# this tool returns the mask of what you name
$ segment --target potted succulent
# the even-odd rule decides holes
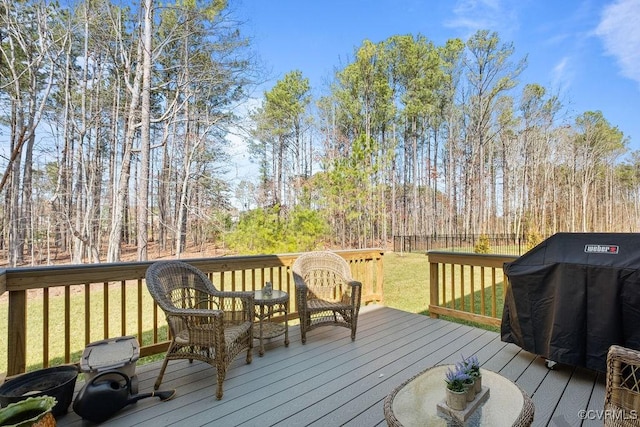
[[[467,404],[467,385],[464,383],[470,379],[470,376],[456,366],[455,370],[448,369],[445,380],[446,384],[446,404],[452,409],[461,411],[465,409]]]
[[[463,355],[463,360],[462,364],[466,373],[474,379],[474,386],[476,394],[480,393],[482,389],[482,375],[481,375],[479,362],[477,356],[471,356],[466,359]]]

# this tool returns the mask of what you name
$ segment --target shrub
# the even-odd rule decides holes
[[[484,234],[481,234],[474,248],[474,253],[479,254],[487,254],[491,253],[491,248],[488,236]]]
[[[541,234],[536,230],[529,230],[526,235],[526,250],[529,251],[540,243],[543,241]]]
[[[302,252],[315,249],[326,235],[328,227],[317,211],[296,206],[291,212],[282,211],[279,205],[266,208],[260,208],[244,213],[236,227],[227,237],[227,243],[233,250],[247,254],[297,252]]]

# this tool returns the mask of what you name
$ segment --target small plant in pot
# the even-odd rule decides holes
[[[479,362],[477,356],[471,356],[465,359],[463,355],[462,357],[463,361],[462,364],[466,373],[474,379],[474,385],[476,394],[481,392],[482,388],[482,375],[481,375]]]
[[[472,402],[475,398],[476,394],[475,387],[475,379],[468,371],[466,367],[463,363],[456,363],[456,369],[461,372],[462,372],[467,376],[464,382],[467,402]]]
[[[470,379],[469,375],[456,367],[454,370],[448,369],[445,380],[446,384],[446,403],[451,409],[458,410],[465,410],[467,403],[467,385],[464,383]]]

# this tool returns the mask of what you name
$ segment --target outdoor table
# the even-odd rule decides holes
[[[283,291],[274,289],[270,296],[263,295],[262,289],[255,291],[254,300],[255,305],[259,308],[256,312],[257,324],[254,328],[254,337],[260,340],[259,356],[263,356],[264,352],[263,340],[277,337],[284,334],[284,343],[286,348],[289,345],[288,330],[289,293]],[[284,323],[279,323],[271,321],[273,315],[280,313],[284,315]]]
[[[452,424],[453,419],[437,411],[437,404],[445,399],[446,387],[445,376],[448,369],[453,369],[454,365],[438,365],[422,372],[406,381],[391,392],[384,401],[384,415],[389,426],[448,426]],[[485,369],[481,369],[483,387],[489,387],[490,395],[487,401],[480,405],[465,423],[466,426],[530,426],[533,420],[534,406],[528,395],[515,384],[508,379],[494,372]]]

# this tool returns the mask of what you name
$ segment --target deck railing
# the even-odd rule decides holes
[[[430,295],[429,312],[431,317],[438,317],[444,315],[455,318],[493,326],[499,326],[501,322],[503,304],[508,280],[503,271],[504,263],[516,260],[517,256],[499,255],[490,255],[470,253],[457,253],[438,251],[427,252],[430,269]]]
[[[91,342],[112,337],[130,335],[136,336],[141,346],[141,357],[164,352],[168,345],[168,334],[164,316],[150,296],[144,283],[145,270],[152,262],[121,263],[15,268],[0,271],[0,336],[4,336],[5,349],[0,348],[0,374],[5,370],[9,377],[32,369],[66,363],[77,363],[85,346]],[[219,290],[260,290],[266,281],[271,281],[274,288],[288,292],[291,298],[289,318],[297,317],[290,267],[299,254],[241,256],[194,259],[183,259],[208,274]],[[362,303],[383,302],[383,252],[379,249],[336,251],[349,262],[354,278],[363,283]]]

